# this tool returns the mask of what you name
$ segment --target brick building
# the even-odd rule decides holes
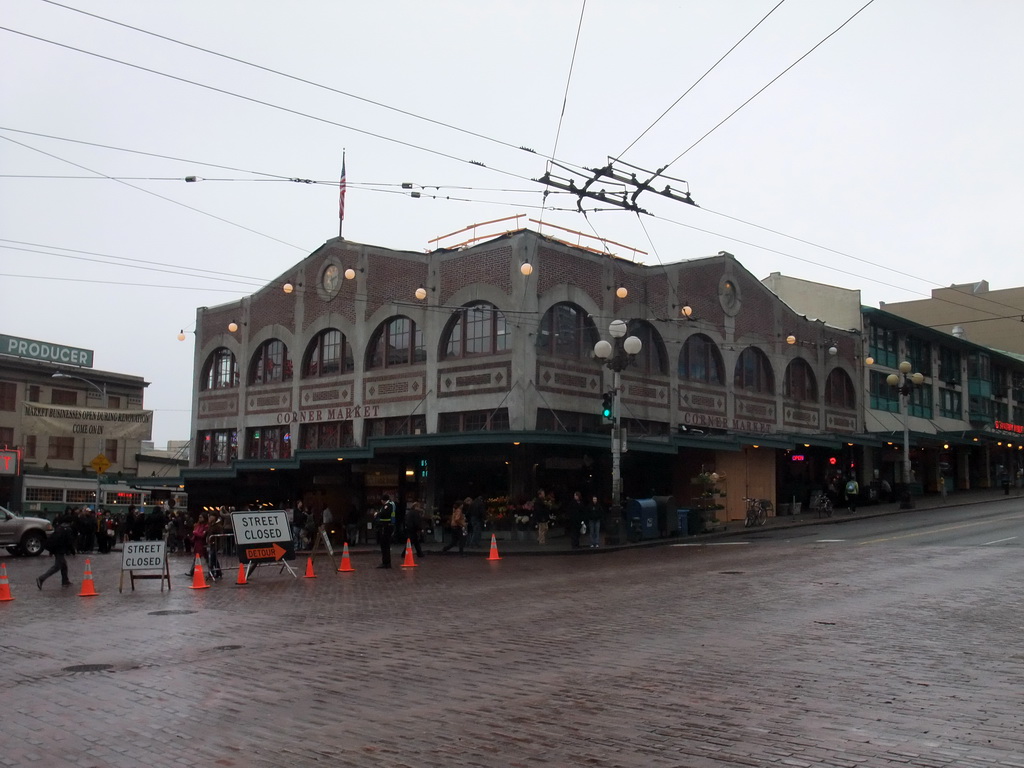
[[[702,489],[694,480],[703,473],[719,473],[720,517],[742,518],[744,495],[776,499],[779,487],[813,487],[833,456],[863,431],[860,334],[827,326],[793,312],[728,253],[660,266],[647,266],[522,230],[466,247],[422,253],[399,251],[334,238],[259,291],[239,301],[197,310],[192,465],[184,474],[191,504],[279,504],[296,497],[357,520],[384,490],[404,499],[417,496],[444,513],[455,499],[482,493],[494,507],[532,497],[540,486],[564,500],[576,489],[608,498],[611,485],[610,428],[602,424],[602,395],[610,389],[613,375],[592,353],[613,319],[621,319],[644,346],[621,375],[620,418],[629,433],[622,459],[623,491],[629,497],[671,496],[679,507],[687,507]]]

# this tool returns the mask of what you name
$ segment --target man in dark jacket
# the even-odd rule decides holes
[[[76,554],[74,542],[74,535],[71,526],[65,518],[61,518],[54,532],[47,540],[46,547],[54,557],[55,562],[46,572],[36,579],[36,587],[41,590],[44,581],[59,570],[62,578],[62,586],[69,586],[73,583],[68,579],[68,570],[66,558],[67,554]]]

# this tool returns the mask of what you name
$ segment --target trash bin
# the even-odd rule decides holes
[[[676,522],[675,513],[677,506],[674,497],[670,496],[653,496],[652,499],[655,503],[657,512],[656,530],[660,536],[669,536],[672,528]]]
[[[656,502],[652,499],[629,499],[626,504],[626,517],[629,525],[628,536],[633,541],[644,539],[652,539],[658,537],[658,518]]]

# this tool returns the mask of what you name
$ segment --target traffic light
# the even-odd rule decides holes
[[[613,421],[613,412],[614,392],[612,391],[603,393],[602,398],[602,418],[609,422]]]

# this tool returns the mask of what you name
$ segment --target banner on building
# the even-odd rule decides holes
[[[22,429],[27,434],[73,435],[98,436],[110,439],[151,439],[153,412],[148,410],[135,411],[125,410],[93,409],[24,403],[24,417]]]

